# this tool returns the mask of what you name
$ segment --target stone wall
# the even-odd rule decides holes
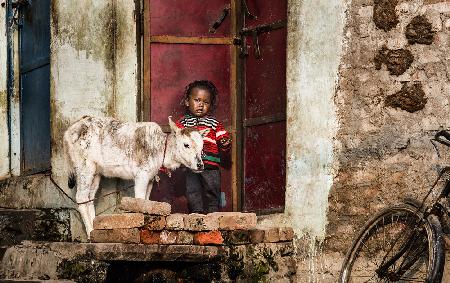
[[[438,168],[450,161],[449,151],[441,146],[441,159],[438,158],[430,139],[438,129],[450,129],[449,109],[450,93],[450,2],[444,0],[436,1],[353,0],[347,12],[347,24],[345,31],[347,46],[339,69],[339,85],[334,99],[338,110],[339,129],[336,137],[335,162],[338,169],[329,198],[327,234],[323,252],[344,252],[350,244],[355,233],[368,218],[383,207],[398,202],[405,197],[422,198],[436,177]]]

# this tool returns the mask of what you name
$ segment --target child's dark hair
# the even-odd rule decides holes
[[[216,87],[211,81],[205,80],[196,80],[187,85],[184,92],[184,95],[182,103],[184,106],[184,101],[188,99],[191,94],[193,89],[197,88],[208,91],[210,93],[211,105],[211,110],[215,110],[218,93],[218,91]]]

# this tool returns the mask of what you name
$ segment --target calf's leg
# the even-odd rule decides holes
[[[143,175],[138,175],[135,179],[135,188],[134,186],[135,194],[135,198],[146,199],[147,188],[149,183],[150,179],[147,174],[141,174]]]
[[[92,183],[90,187],[89,194],[89,200],[93,200],[94,199],[99,187],[100,179],[101,181],[101,176],[97,174],[97,175],[94,176]],[[96,215],[95,210],[95,206],[94,201],[92,201],[89,203],[88,210],[89,218],[93,221]]]
[[[92,201],[88,202],[90,199],[91,189],[94,179],[94,173],[86,171],[85,172],[77,173],[77,184],[79,184],[77,189],[76,198],[77,203],[79,203],[78,208],[85,226],[86,231],[88,239],[90,237],[90,233],[93,229],[93,219],[91,214],[93,210],[95,215],[94,203]]]
[[[153,181],[150,181],[148,184],[146,192],[145,199],[148,200],[150,199],[151,191],[152,191]]]

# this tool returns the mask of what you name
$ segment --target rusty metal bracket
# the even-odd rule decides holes
[[[286,19],[280,20],[272,23],[259,25],[254,27],[248,28],[243,28],[239,33],[242,39],[241,44],[241,56],[247,56],[248,52],[247,47],[245,41],[246,36],[252,36],[253,45],[254,49],[254,54],[257,59],[261,58],[261,53],[259,41],[259,36],[260,34],[269,32],[283,28],[287,27],[287,21]]]
[[[244,28],[240,31],[240,35],[249,35],[256,31],[258,35],[262,33],[266,33],[275,30],[280,29],[286,27],[287,23],[287,19],[283,19],[283,20],[276,21],[272,23],[259,25],[254,27],[248,28]]]
[[[247,4],[247,0],[242,0],[242,3],[245,15],[249,18],[252,19],[257,19],[257,16],[256,16],[250,12]]]
[[[223,9],[221,15],[220,14],[216,21],[211,24],[209,29],[209,33],[215,33],[216,31],[221,25],[226,18],[229,13],[230,13],[231,9],[231,8],[230,4],[227,4]]]

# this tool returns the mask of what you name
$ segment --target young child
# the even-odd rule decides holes
[[[225,130],[223,124],[213,117],[208,114],[216,108],[216,99],[218,92],[216,88],[212,82],[204,80],[195,81],[186,86],[184,97],[182,102],[186,108],[186,114],[177,122],[177,126],[181,128],[188,127],[193,127],[199,130],[210,128],[209,134],[203,139],[204,143],[202,157],[205,167],[204,171],[198,173],[188,170],[186,178],[186,195],[190,211],[194,213],[204,213],[215,212],[219,210],[220,192],[221,184],[219,167],[220,163],[220,152],[227,152],[231,147],[231,141],[229,133]]]

